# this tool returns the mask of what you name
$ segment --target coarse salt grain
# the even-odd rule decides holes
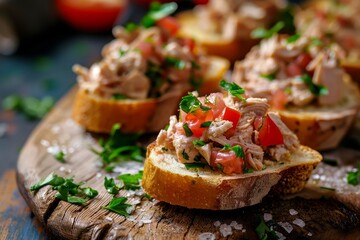
[[[286,222],[279,222],[278,224],[284,228],[286,232],[291,233],[293,229],[292,225],[290,223]]]
[[[312,233],[310,232],[306,235],[311,236],[312,236]]]
[[[282,233],[275,231],[275,233],[278,238],[278,240],[285,240],[286,238]]]
[[[298,218],[294,220],[293,223],[297,225],[302,228],[305,226],[305,222],[301,219]]]
[[[268,221],[272,220],[272,215],[268,213],[264,213],[263,217],[265,222],[269,222]]]
[[[219,221],[215,221],[214,224],[214,226],[219,227],[221,224],[221,222]]]
[[[110,218],[112,217],[106,216],[105,220],[112,221],[114,219]]]
[[[230,224],[230,226],[237,230],[242,230],[243,227],[242,224],[238,224],[236,221],[232,221]]]
[[[144,224],[148,224],[152,222],[151,219],[143,219],[141,220]]]
[[[296,215],[299,213],[294,209],[289,209],[290,216],[291,215]]]
[[[221,224],[219,228],[220,232],[224,238],[225,237],[232,235],[232,229],[230,225],[225,224]]]
[[[102,177],[102,173],[97,173],[96,176],[96,178],[101,178]]]
[[[201,240],[215,240],[216,238],[215,234],[214,234],[210,232],[205,232],[200,234],[198,239]]]

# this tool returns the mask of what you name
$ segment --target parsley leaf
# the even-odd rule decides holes
[[[319,85],[314,84],[310,75],[306,74],[303,75],[298,78],[305,83],[308,87],[311,93],[315,95],[316,96],[320,96],[329,94],[328,93],[328,89],[326,87]]]
[[[136,23],[130,22],[131,23],[127,23],[125,26],[125,28],[126,32],[130,33],[134,31],[138,28],[138,25]]]
[[[225,145],[222,150],[222,151],[227,150],[231,150],[235,152],[236,157],[240,157],[244,159],[245,155],[244,156],[244,152],[241,146],[240,145],[230,146],[229,144],[225,144]]]
[[[142,147],[136,144],[137,139],[142,135],[138,133],[134,133],[128,134],[120,132],[120,124],[115,124],[112,129],[109,137],[107,141],[100,139],[99,143],[103,150],[99,152],[93,149],[92,150],[95,154],[99,155],[102,160],[105,169],[112,171],[114,167],[113,165],[120,162],[131,160],[141,162],[145,159],[145,149]]]
[[[204,142],[200,140],[195,140],[191,143],[193,143],[193,145],[201,147],[206,145],[207,143]]]
[[[127,190],[134,190],[142,188],[140,186],[140,185],[139,181],[141,180],[143,175],[143,171],[139,171],[138,173],[134,174],[123,174],[118,176],[118,179],[122,181],[124,184],[124,188]]]
[[[113,94],[112,97],[112,99],[117,100],[123,100],[128,98],[128,97],[122,94]]]
[[[356,171],[348,172],[347,175],[347,180],[348,184],[354,185],[355,186],[359,184],[360,174],[360,164],[359,162],[358,169]]]
[[[289,44],[292,43],[294,43],[301,37],[300,34],[295,34],[287,38],[286,42]]]
[[[260,75],[261,77],[266,79],[270,81],[274,80],[276,77],[277,73],[272,73],[270,74],[262,74]]]
[[[203,122],[200,126],[200,128],[207,128],[211,125],[212,121],[206,121],[208,122]]]
[[[243,101],[246,101],[246,99],[240,95],[245,93],[245,90],[239,86],[235,83],[230,83],[224,80],[221,80],[220,85],[223,89],[227,91],[233,96],[238,98]]]
[[[173,67],[180,70],[183,70],[185,67],[186,66],[185,61],[178,59],[177,59],[173,57],[165,57],[164,62],[165,60],[165,64],[171,67]]]
[[[106,209],[119,214],[123,216],[129,216],[132,210],[132,205],[125,202],[128,200],[126,197],[121,197],[117,198],[113,198],[107,206],[104,206],[101,208]]]
[[[184,163],[185,167],[185,168],[189,170],[189,169],[198,168],[203,168],[208,164],[202,163]]]
[[[148,28],[154,26],[156,22],[157,21],[161,19],[174,13],[177,9],[178,5],[174,2],[170,3],[162,4],[155,2],[150,5],[150,9],[148,13],[144,16],[141,22],[142,26],[146,28]]]
[[[192,112],[196,110],[196,109],[200,107],[203,111],[207,111],[211,109],[211,108],[204,106],[198,99],[198,98],[190,93],[186,96],[182,97],[182,99],[180,103],[180,108],[186,113]]]
[[[115,180],[113,178],[109,178],[105,177],[104,180],[104,186],[108,193],[114,195],[118,194],[120,190],[120,188],[123,187],[119,184],[115,184]]]
[[[193,134],[192,130],[190,129],[187,123],[183,123],[183,128],[187,137],[191,137]]]
[[[182,155],[185,160],[189,160],[189,156],[186,152],[185,149],[183,149],[182,154]]]
[[[62,151],[58,151],[58,152],[54,154],[54,158],[58,161],[62,163],[65,163],[65,153]]]
[[[256,228],[255,231],[260,240],[277,239],[279,239],[278,238],[275,232],[268,227],[264,221],[260,216],[257,217],[260,219],[260,223],[259,224]]]
[[[36,191],[43,187],[47,185],[56,186],[63,184],[65,181],[65,179],[53,173],[50,173],[48,176],[43,179],[42,179],[37,183],[31,186],[30,189],[32,191]]]
[[[271,28],[267,30],[268,29],[262,28],[258,28],[252,31],[251,33],[251,37],[255,39],[266,39],[270,38],[275,34],[277,33],[284,28],[285,25],[284,22],[280,21],[281,22],[278,22]]]

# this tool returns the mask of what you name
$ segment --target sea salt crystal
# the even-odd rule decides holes
[[[198,239],[201,240],[215,240],[216,238],[215,234],[214,234],[210,232],[205,232],[200,234]]]
[[[305,226],[305,222],[301,219],[298,218],[294,220],[293,223],[297,225],[302,228]]]
[[[275,231],[275,233],[278,238],[278,240],[285,240],[286,238],[282,233]]]
[[[246,229],[242,229],[242,232],[245,233],[246,231]]]
[[[143,219],[141,220],[144,224],[148,224],[152,222],[151,219]]]
[[[268,221],[272,220],[272,215],[268,213],[264,213],[263,217],[265,222],[269,222]]]
[[[232,221],[230,224],[230,226],[237,230],[242,230],[243,226],[242,224],[238,224],[236,221]]]
[[[65,167],[61,166],[59,169],[59,171],[64,172],[65,171]]]
[[[51,144],[46,140],[42,139],[40,142],[41,145],[47,147]]]
[[[102,173],[97,173],[96,176],[96,178],[101,178],[102,177]]]
[[[286,232],[287,231],[289,233],[291,233],[292,232],[293,228],[291,224],[287,222],[279,222],[278,224],[284,228]]]
[[[112,221],[114,219],[110,218],[112,217],[106,216],[105,220]]]
[[[223,237],[226,237],[232,235],[232,229],[230,225],[225,224],[221,224],[219,229],[221,234],[222,234]]]
[[[314,235],[310,232],[306,235],[310,236]]]
[[[289,209],[290,216],[291,215],[296,215],[299,213],[297,211],[293,209]]]
[[[219,221],[215,221],[214,224],[214,226],[219,227],[221,224],[221,222]]]

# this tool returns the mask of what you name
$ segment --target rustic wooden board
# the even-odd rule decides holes
[[[90,146],[97,147],[96,141],[92,135],[86,132],[70,119],[72,101],[74,96],[74,89],[58,103],[56,107],[31,135],[21,153],[18,162],[17,171],[17,178],[19,190],[35,215],[53,237],[65,239],[198,239],[207,232],[210,239],[257,239],[255,229],[258,224],[259,218],[267,214],[273,218],[267,224],[287,238],[292,239],[360,239],[360,186],[347,186],[343,178],[346,173],[360,156],[359,151],[354,151],[353,157],[346,157],[349,151],[345,149],[326,153],[337,159],[346,166],[334,168],[321,164],[314,173],[306,190],[296,196],[287,199],[269,198],[258,205],[242,209],[230,211],[214,211],[192,210],[155,201],[150,201],[131,192],[122,191],[119,195],[129,196],[130,202],[136,204],[136,208],[133,214],[127,218],[100,208],[107,205],[111,198],[102,185],[105,173],[98,166],[99,159],[89,150]],[[86,185],[99,190],[99,195],[85,206],[77,206],[54,198],[54,191],[49,187],[44,187],[34,194],[28,190],[30,186],[51,172],[65,177],[74,176],[76,182],[87,181]],[[48,151],[57,146],[67,152],[65,164],[58,163]],[[336,191],[320,189],[321,184],[331,187],[337,187]],[[290,214],[289,209],[294,209],[298,213],[294,215]],[[327,196],[315,199],[313,197],[322,195]],[[298,226],[302,219],[305,225]],[[226,225],[218,226],[219,222]]]

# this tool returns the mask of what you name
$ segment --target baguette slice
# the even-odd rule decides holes
[[[341,62],[342,67],[345,69],[345,70],[357,84],[360,89],[360,59],[352,60],[354,59],[343,59]]]
[[[249,50],[255,45],[259,42],[259,40],[248,38],[237,39],[231,40],[224,38],[219,34],[209,32],[204,30],[199,27],[200,25],[196,16],[193,11],[186,11],[177,15],[177,19],[179,20],[181,27],[179,33],[180,36],[193,39],[210,55],[214,55],[223,57],[227,59],[232,63],[239,59],[243,59]]]
[[[360,101],[360,96],[359,91],[356,85],[348,75],[344,79],[344,85],[345,99],[335,106],[323,107],[313,107],[311,106],[300,109],[301,108],[291,108],[278,112],[282,120],[287,126],[291,130],[297,135],[301,143],[302,144],[317,150],[328,150],[337,147],[352,125],[359,111]]]
[[[72,116],[74,120],[88,130],[94,132],[105,133],[109,133],[114,124],[119,123],[122,125],[121,130],[124,132],[157,132],[167,125],[170,116],[176,113],[181,97],[187,93],[190,89],[182,89],[176,92],[175,91],[162,98],[155,99],[135,100],[128,99],[122,100],[105,99],[89,93],[80,88],[77,93],[74,102]],[[210,61],[208,70],[204,76],[204,82],[202,86],[199,90],[200,94],[207,94],[218,89],[219,82],[228,70],[230,65],[229,61],[225,59],[217,57],[209,57]]]
[[[304,146],[300,146],[298,150],[291,155],[291,163],[280,164],[269,167],[264,170],[246,174],[236,175],[225,175],[220,172],[212,170],[208,168],[193,170],[187,170],[184,164],[178,162],[175,155],[168,151],[165,152],[153,142],[148,148],[143,174],[142,185],[146,193],[158,200],[167,202],[174,205],[178,205],[190,208],[216,210],[234,209],[256,204],[261,202],[264,196],[270,193],[277,194],[288,194],[300,191],[306,183],[312,171],[322,159],[322,156],[316,151]]]

